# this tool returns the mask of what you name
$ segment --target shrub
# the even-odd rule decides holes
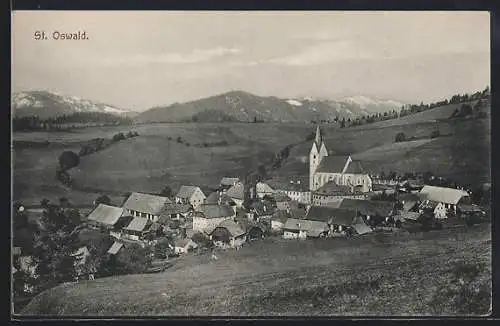
[[[100,204],[104,204],[109,205],[111,204],[111,202],[110,198],[106,195],[100,195],[94,202],[94,203],[96,206]]]
[[[79,156],[75,153],[71,151],[64,151],[59,158],[59,165],[63,172],[64,171],[65,171],[72,168],[77,166],[80,162]]]
[[[400,132],[396,134],[395,138],[395,142],[404,142],[406,139],[406,135],[402,132]]]
[[[178,143],[182,143],[183,141],[181,137],[179,137],[181,136],[177,137],[176,142]]]
[[[115,134],[112,139],[116,142],[116,141],[120,141],[125,139],[126,138],[124,134],[122,133],[117,133],[119,134]]]

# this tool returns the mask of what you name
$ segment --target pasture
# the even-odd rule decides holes
[[[209,255],[190,255],[176,261],[171,269],[159,274],[131,275],[105,278],[58,286],[39,295],[24,309],[23,314],[69,316],[74,315],[97,316],[138,315],[186,316],[190,315],[213,316],[260,316],[349,315],[353,316],[374,315],[416,316],[421,315],[472,315],[485,314],[489,311],[491,296],[491,233],[489,224],[468,228],[445,229],[415,234],[389,234],[373,233],[353,239],[284,240],[279,238],[269,238],[245,246],[240,250],[217,251],[218,261],[210,260]],[[459,285],[460,280],[465,280],[465,285]]]
[[[14,133],[14,141],[49,141],[48,146],[23,148],[14,148],[13,156],[14,172],[14,199],[23,201],[26,205],[36,205],[44,198],[57,201],[59,197],[68,197],[72,203],[79,205],[89,204],[101,193],[107,194],[115,204],[120,205],[126,192],[137,191],[159,193],[167,184],[175,191],[183,184],[195,184],[204,187],[215,187],[222,176],[234,176],[243,177],[246,171],[255,169],[262,164],[270,166],[276,153],[287,145],[295,144],[281,168],[272,172],[272,176],[308,175],[307,163],[311,142],[304,142],[308,134],[315,131],[315,126],[308,124],[282,124],[208,123],[158,124],[83,129],[72,132],[42,132]],[[342,129],[335,125],[322,125],[328,149],[334,154],[350,154],[355,158],[362,159],[365,169],[372,172],[431,172],[438,175],[452,178],[461,183],[477,184],[490,181],[490,128],[489,119],[446,121],[379,127],[374,124]],[[103,150],[81,158],[80,166],[69,171],[74,180],[74,187],[69,189],[56,182],[55,175],[58,156],[65,150],[78,151],[84,142],[97,137],[111,138],[117,132],[137,131],[141,136],[118,142]],[[394,144],[395,134],[403,131],[407,137],[426,138],[437,128],[444,135],[431,141],[426,139],[398,144]]]

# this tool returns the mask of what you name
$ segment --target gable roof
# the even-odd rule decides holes
[[[228,189],[226,193],[230,198],[238,199],[243,200],[244,198],[244,185],[240,183],[237,183],[237,184]]]
[[[123,205],[123,208],[132,210],[144,213],[148,213],[154,215],[158,215],[163,207],[167,203],[171,203],[171,201],[166,197],[135,192],[129,196],[129,197]]]
[[[420,190],[420,194],[425,196],[427,200],[443,203],[456,205],[460,199],[470,195],[466,191],[457,189],[441,187],[431,186],[426,185]]]
[[[231,236],[235,238],[245,234],[245,232],[236,222],[231,219],[230,219],[222,221],[218,226],[217,224],[217,226],[212,233],[218,228],[223,228],[227,229]]]
[[[119,250],[123,247],[123,243],[115,241],[107,252],[108,253],[113,255],[119,252]]]
[[[351,210],[336,208],[329,207],[325,206],[311,206],[307,213],[305,220],[320,221],[334,224],[343,225],[352,225],[353,221],[356,216],[356,212]]]
[[[99,204],[87,217],[89,220],[98,222],[103,224],[110,225],[115,225],[118,221],[120,217],[124,215],[124,209],[122,208],[103,204]]]
[[[220,193],[217,191],[215,191],[210,194],[210,195],[206,197],[205,202],[207,204],[218,204],[219,202],[219,197],[220,199],[222,204],[235,205],[234,201],[226,194]]]
[[[352,226],[355,231],[360,235],[368,233],[373,232],[373,231],[369,226],[364,223],[357,223]]]
[[[342,200],[338,208],[359,211],[362,215],[372,216],[387,216],[394,210],[395,204],[394,202],[355,199],[346,198]]]
[[[208,219],[212,218],[231,217],[235,215],[235,213],[232,207],[231,206],[222,204],[223,205],[211,204],[202,204],[199,208],[199,213],[201,213],[204,218],[208,218]]]
[[[303,220],[290,218],[284,223],[283,229],[293,231],[305,231],[311,236],[319,236],[319,234],[323,232],[328,231],[328,226],[326,222],[306,220]]]
[[[194,193],[198,190],[204,195],[200,188],[196,186],[188,186],[182,185],[184,186],[181,186],[176,196],[176,197],[181,198],[187,199],[191,198]]]
[[[348,165],[347,169],[343,172],[345,173],[356,174],[361,174],[365,173],[360,160],[352,160]]]
[[[259,193],[274,193],[274,191],[267,183],[259,182],[256,185],[256,191]]]
[[[277,193],[273,194],[273,197],[276,202],[287,202],[291,201],[291,198],[289,196],[282,192],[276,192]]]
[[[257,215],[262,216],[272,215],[276,210],[276,209],[269,204],[265,203],[261,201],[256,201],[251,204],[251,208],[254,210]]]
[[[144,230],[149,223],[150,222],[149,219],[140,217],[134,217],[134,218],[130,223],[125,229],[125,230],[136,231],[144,231]]]
[[[159,214],[159,219],[164,222],[165,220],[170,218],[172,214],[184,214],[188,213],[191,209],[191,206],[188,204],[168,203],[161,209],[161,210]]]
[[[316,172],[333,173],[341,173],[343,170],[347,161],[350,156],[348,155],[336,155],[334,156],[327,156],[322,159],[316,171]]]
[[[235,177],[223,177],[220,182],[220,185],[225,186],[232,186],[236,183],[239,182],[239,178]]]

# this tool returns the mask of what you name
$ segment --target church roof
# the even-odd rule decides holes
[[[327,156],[322,159],[316,171],[316,172],[333,173],[341,173],[349,157],[349,155],[341,155],[339,156]]]
[[[345,172],[344,173],[358,174],[363,173],[364,173],[364,170],[362,166],[361,161],[357,160],[354,160],[350,162]]]

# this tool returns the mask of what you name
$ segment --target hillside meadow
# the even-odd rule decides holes
[[[300,241],[269,238],[245,246],[240,250],[217,251],[218,260],[212,261],[209,255],[189,255],[175,262],[172,268],[158,274],[129,275],[63,284],[38,295],[22,311],[22,315],[75,316],[124,316],[128,315],[157,316],[304,316],[308,315],[327,316],[337,315],[352,316],[416,316],[429,315],[452,316],[488,315],[491,305],[491,233],[489,223],[477,227],[445,229],[421,233],[374,233],[352,239],[336,238]]]
[[[262,164],[271,167],[275,153],[289,145],[294,145],[280,169],[272,171],[271,176],[309,175],[307,163],[311,142],[305,142],[306,136],[315,131],[315,125],[295,123],[161,123],[116,127],[89,128],[67,132],[14,132],[14,199],[23,201],[27,205],[36,205],[44,198],[57,201],[59,197],[67,197],[75,204],[90,204],[99,194],[104,193],[112,197],[114,203],[120,204],[126,192],[137,191],[159,193],[167,184],[175,191],[183,184],[194,184],[206,187],[216,186],[222,176],[234,176],[243,177],[246,171],[255,169]],[[452,178],[458,182],[475,185],[490,181],[490,119],[458,120],[439,120],[435,122],[423,122],[418,119],[413,124],[402,124],[397,122],[409,117],[393,120],[394,126],[384,126],[388,121],[342,129],[335,125],[321,125],[329,151],[339,154],[350,154],[355,158],[361,159],[366,170],[373,172],[431,172],[437,175]],[[74,180],[74,189],[69,189],[56,182],[55,175],[58,156],[65,150],[78,151],[85,142],[97,137],[110,138],[117,132],[137,131],[141,136],[118,142],[103,150],[81,158],[81,165],[69,171]],[[418,140],[395,144],[394,139],[397,132],[404,132],[408,138],[414,137]],[[33,142],[40,146],[22,147],[16,146],[16,142]],[[439,108],[415,114],[436,116]],[[429,134],[438,129],[442,136],[431,140]],[[447,107],[442,108],[446,111],[452,110]]]

